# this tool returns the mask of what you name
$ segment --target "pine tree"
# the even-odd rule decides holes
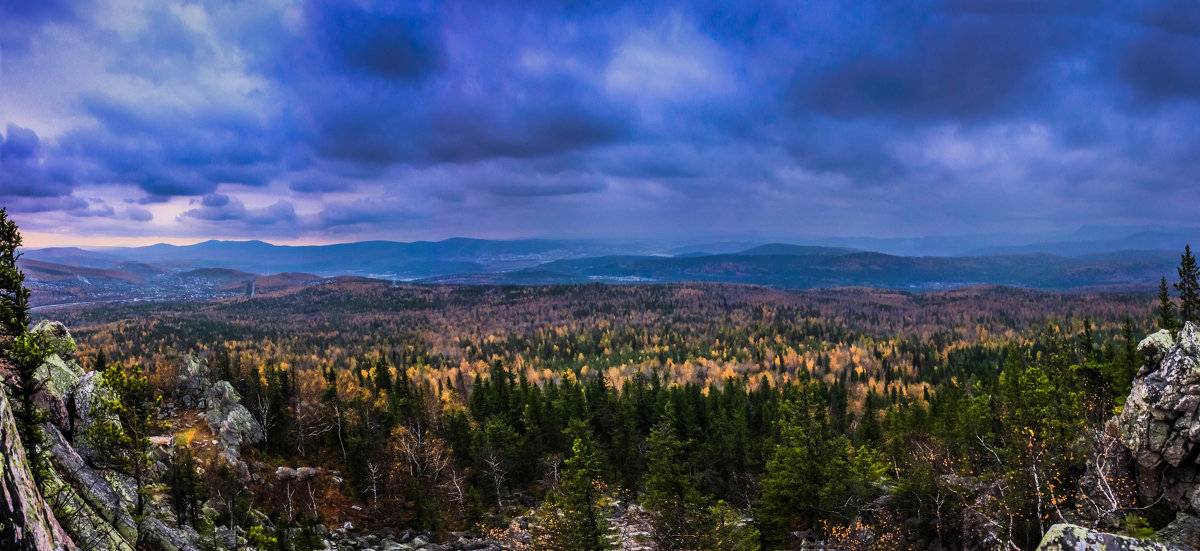
[[[1179,281],[1173,285],[1179,293],[1180,300],[1179,311],[1179,324],[1190,321],[1200,321],[1200,284],[1197,279],[1200,275],[1200,270],[1197,266],[1196,259],[1190,249],[1190,245],[1186,245],[1178,270]]]
[[[141,367],[136,364],[127,369],[117,362],[107,367],[102,376],[103,384],[111,390],[111,395],[96,394],[96,401],[92,407],[91,415],[95,420],[88,428],[87,436],[107,468],[132,476],[137,486],[135,507],[133,513],[139,520],[145,513],[146,481],[151,458],[149,451],[149,437],[165,428],[157,416],[162,397],[156,395]]]
[[[1170,296],[1169,289],[1165,277],[1161,278],[1158,299],[1160,304],[1159,309],[1159,319],[1158,324],[1160,328],[1173,332],[1179,330],[1181,325],[1175,314],[1175,305]]]

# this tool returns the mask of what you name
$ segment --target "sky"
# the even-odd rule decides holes
[[[1096,224],[1137,227],[1197,227],[1200,207],[1200,2],[1038,0],[725,2],[518,2],[146,1],[0,0],[0,199],[32,246],[185,243],[208,239],[259,239],[279,243],[323,243],[378,239],[569,237],[661,239],[799,239],[803,236],[911,236],[989,233],[1044,234]]]

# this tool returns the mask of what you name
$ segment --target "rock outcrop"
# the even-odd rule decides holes
[[[1038,546],[1038,551],[1196,551],[1189,547],[1168,544],[1094,531],[1071,524],[1056,524],[1049,529]]]
[[[170,527],[154,514],[149,515],[139,524],[129,512],[136,495],[136,485],[126,476],[93,468],[92,451],[87,444],[86,431],[92,422],[91,409],[97,397],[111,392],[98,372],[83,372],[74,355],[75,344],[66,328],[56,322],[41,322],[32,331],[43,333],[51,353],[35,373],[43,387],[36,398],[37,403],[51,412],[50,420],[42,425],[52,469],[41,486],[41,495],[54,504],[58,522],[78,547],[100,551],[133,551],[139,539],[153,549],[180,551],[195,550],[196,535],[189,531]]]
[[[216,438],[219,454],[241,479],[246,480],[250,476],[248,468],[240,456],[242,446],[264,442],[266,432],[242,403],[240,396],[229,381],[214,381],[210,368],[200,359],[190,354],[184,356],[177,377],[176,401],[180,406],[200,409],[209,429]]]
[[[51,508],[43,499],[30,470],[28,461],[17,432],[17,428],[6,393],[0,388],[0,549],[39,551],[68,550],[76,548],[73,542],[62,529]]]
[[[1175,340],[1168,331],[1161,331],[1146,338],[1137,346],[1143,362],[1121,413],[1108,422],[1101,443],[1102,451],[1089,481],[1109,484],[1111,494],[1123,507],[1138,497],[1148,503],[1162,499],[1177,510],[1192,515],[1200,514],[1200,466],[1197,462],[1200,455],[1200,337],[1197,326],[1188,322]]]

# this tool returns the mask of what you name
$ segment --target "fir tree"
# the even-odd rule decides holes
[[[22,239],[15,221],[8,219],[6,208],[0,208],[0,334],[15,337],[26,331],[30,321],[29,304],[30,291],[24,287],[24,275],[17,265],[17,261],[21,255],[17,250],[22,244]]]
[[[35,407],[34,397],[41,389],[42,384],[34,374],[51,351],[40,335],[27,332],[30,320],[29,303],[30,290],[24,286],[24,275],[16,263],[21,255],[17,250],[23,242],[15,221],[8,218],[6,209],[0,207],[0,355],[9,362],[15,373],[14,380],[10,380],[7,389],[17,406],[13,411],[20,439],[27,452],[36,481],[40,482],[45,473],[40,449],[44,437],[38,427],[46,415]]]
[[[1134,335],[1133,322],[1131,317],[1127,315],[1124,320],[1122,328],[1122,334],[1124,338],[1123,351],[1124,383],[1122,396],[1128,392],[1128,388],[1136,374],[1140,363],[1137,357],[1136,350],[1136,343]]]
[[[1200,275],[1200,270],[1197,266],[1196,259],[1190,249],[1190,245],[1186,245],[1178,270],[1179,281],[1173,285],[1179,293],[1180,302],[1179,309],[1179,324],[1190,321],[1200,321],[1200,284],[1197,279]]]
[[[186,446],[177,446],[167,464],[167,469],[163,476],[163,481],[167,487],[171,505],[175,513],[177,524],[182,525],[186,524],[195,527],[198,521],[204,486],[197,473],[197,465],[190,449]]]
[[[690,470],[690,464],[686,452],[686,443],[680,441],[676,433],[674,407],[669,403],[661,420],[652,430],[647,442],[648,470],[644,484],[644,504],[650,512],[650,521],[654,529],[654,539],[658,548],[665,551],[703,548],[701,541],[707,528],[713,524],[706,516],[705,501],[696,487],[696,481]]]
[[[1173,332],[1179,330],[1181,325],[1175,314],[1175,305],[1170,296],[1169,289],[1165,277],[1160,280],[1160,286],[1158,295],[1159,305],[1159,319],[1158,324],[1160,328]]]
[[[616,548],[612,527],[608,523],[608,506],[604,494],[604,484],[601,478],[602,461],[590,438],[575,438],[572,448],[574,454],[564,462],[562,481],[557,492],[550,497],[540,512],[534,530],[534,548],[558,551],[604,551]]]

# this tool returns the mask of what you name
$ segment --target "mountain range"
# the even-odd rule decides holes
[[[1053,290],[1091,289],[1150,290],[1162,276],[1173,276],[1185,236],[1145,232],[1103,240],[1056,241],[976,250],[963,255],[905,256],[857,248],[770,243],[762,244],[719,242],[663,249],[648,246],[578,240],[527,239],[506,241],[458,238],[435,242],[372,241],[327,245],[286,246],[257,241],[208,241],[186,246],[166,245],[89,249],[65,247],[26,250],[21,262],[34,293],[34,303],[41,306],[96,301],[203,299],[272,291],[354,277],[421,283],[528,285],[592,283],[650,283],[692,281],[743,283],[791,289],[861,286],[920,291],[986,284]]]

